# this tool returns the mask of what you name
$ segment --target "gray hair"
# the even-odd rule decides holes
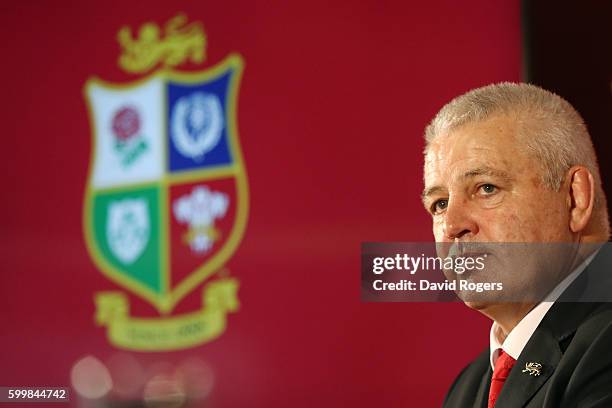
[[[525,142],[525,148],[533,154],[542,167],[542,181],[545,186],[555,191],[559,191],[567,171],[574,165],[583,165],[593,174],[595,185],[594,217],[600,222],[605,224],[606,232],[609,233],[609,228],[606,198],[601,185],[601,179],[595,151],[589,134],[583,119],[571,104],[556,94],[530,84],[504,82],[475,89],[455,98],[443,107],[425,129],[426,154],[431,142],[438,137],[469,123],[484,121],[495,116],[510,116],[516,120],[518,133]]]

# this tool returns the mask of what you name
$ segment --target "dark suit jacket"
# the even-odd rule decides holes
[[[571,407],[612,407],[612,302],[612,273],[612,249],[604,247],[584,272],[577,278],[550,309],[524,348],[503,387],[495,408],[544,407],[548,408]],[[459,374],[444,400],[444,407],[486,407],[492,373],[488,348]],[[539,362],[542,366],[541,375],[534,376],[522,371],[529,362]],[[569,302],[563,300],[590,300],[591,302]],[[596,299],[607,302],[592,302]]]

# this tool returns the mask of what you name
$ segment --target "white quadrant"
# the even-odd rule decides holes
[[[96,84],[89,86],[87,94],[93,114],[93,126],[95,133],[95,153],[92,185],[96,188],[112,187],[135,183],[155,181],[161,178],[165,169],[164,152],[164,85],[161,79],[151,79],[142,85],[126,90],[113,89]]]

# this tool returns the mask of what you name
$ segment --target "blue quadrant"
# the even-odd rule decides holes
[[[214,79],[197,84],[183,84],[175,82],[168,83],[168,106],[167,119],[169,166],[169,172],[204,169],[211,166],[228,165],[232,163],[232,159],[229,149],[227,122],[228,113],[226,105],[231,77],[233,71],[229,69],[226,73]]]

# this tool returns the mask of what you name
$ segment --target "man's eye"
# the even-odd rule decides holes
[[[448,205],[448,200],[444,199],[440,200],[437,200],[437,201],[433,203],[432,208],[431,210],[433,214],[437,214],[446,209]]]
[[[494,193],[497,191],[497,187],[491,184],[485,184],[479,187],[479,188],[484,194],[489,195]]]

